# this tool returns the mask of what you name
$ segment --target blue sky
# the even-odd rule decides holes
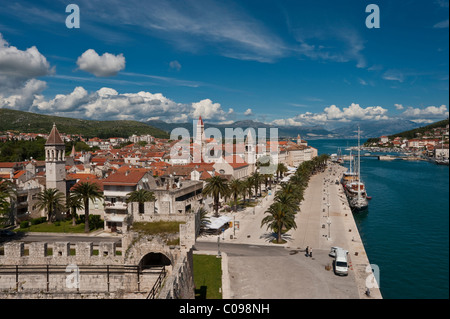
[[[4,107],[47,114],[96,119],[130,119],[139,120],[158,119],[173,122],[187,122],[201,114],[206,121],[224,123],[246,119],[256,120],[279,125],[323,125],[334,127],[357,121],[403,118],[422,123],[448,118],[449,92],[449,5],[448,0],[414,1],[355,0],[345,1],[257,0],[116,1],[83,0],[57,1],[25,1],[9,2],[0,0],[0,107]],[[366,28],[366,6],[371,3],[378,4],[380,11],[380,29]],[[66,28],[66,5],[76,3],[80,9],[80,29]]]

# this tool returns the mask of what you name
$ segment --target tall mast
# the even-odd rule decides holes
[[[361,177],[360,176],[360,127],[358,124],[358,204],[360,201],[360,181]]]
[[[352,150],[350,150],[350,173],[352,174],[353,173],[352,170]],[[353,180],[353,177],[352,178]]]

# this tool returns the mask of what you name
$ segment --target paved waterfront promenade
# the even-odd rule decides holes
[[[371,278],[372,273],[365,270],[369,262],[352,214],[340,183],[337,184],[346,168],[332,163],[325,172],[313,176],[305,193],[305,198],[300,207],[301,211],[297,215],[297,229],[289,231],[284,237],[286,244],[279,245],[269,242],[273,239],[271,231],[261,228],[261,221],[268,206],[273,202],[274,192],[262,200],[258,206],[227,215],[239,222],[239,229],[229,228],[220,237],[221,246],[232,244],[243,244],[250,245],[251,253],[247,253],[243,249],[237,253],[229,252],[227,258],[227,264],[230,291],[224,291],[224,296],[237,299],[244,298],[304,298],[337,299],[347,298],[356,299],[382,299],[379,289],[370,288],[370,298],[365,294],[367,277]],[[339,246],[349,251],[350,270],[347,278],[334,275],[333,270],[325,270],[325,266],[332,265],[332,258],[327,255],[332,246]],[[213,243],[217,243],[217,235],[198,239],[199,250],[211,248]],[[304,251],[306,246],[313,247],[313,258],[305,257]],[[202,243],[211,245],[202,247]]]

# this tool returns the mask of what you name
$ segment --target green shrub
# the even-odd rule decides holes
[[[104,226],[104,222],[99,215],[89,215],[89,226],[90,230],[98,229],[99,228],[103,228]]]
[[[35,225],[40,224],[46,222],[47,218],[45,217],[38,217],[40,218],[35,218],[31,220],[31,225]]]
[[[20,229],[28,228],[29,226],[29,222],[27,221],[22,221],[20,224]]]

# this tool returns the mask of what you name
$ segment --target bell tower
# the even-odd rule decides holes
[[[65,144],[62,139],[57,129],[54,123],[52,130],[46,142],[45,147],[46,176],[46,188],[55,188],[66,195],[66,185],[65,154]]]

